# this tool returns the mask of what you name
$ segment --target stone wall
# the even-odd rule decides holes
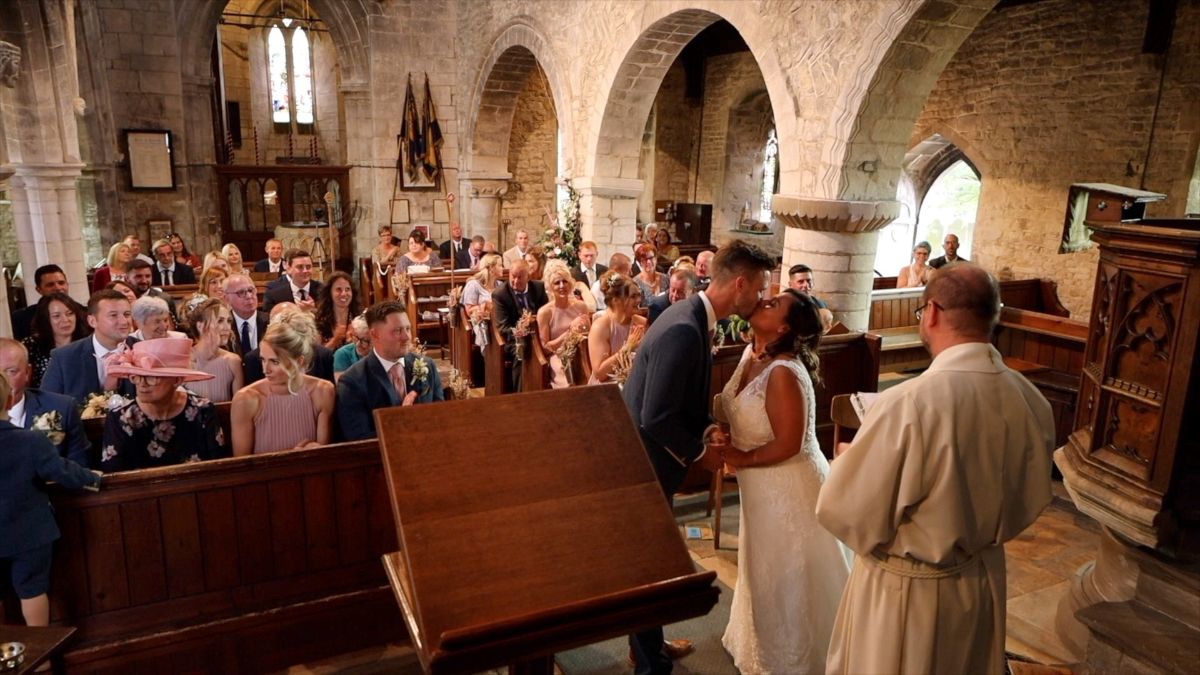
[[[558,122],[546,77],[541,68],[534,68],[529,74],[519,95],[513,118],[509,145],[508,170],[512,175],[512,183],[501,208],[501,218],[508,221],[505,240],[497,243],[503,250],[515,245],[517,230],[524,228],[530,233],[531,241],[536,242],[540,233],[546,226],[546,209],[556,213],[557,142]]]
[[[667,72],[655,100],[655,115],[654,178],[652,186],[655,201],[670,201],[692,202],[692,191],[696,167],[695,149],[699,139],[697,129],[702,106],[700,100],[687,97],[685,69],[678,59]]]
[[[989,14],[951,60],[928,99],[911,137],[914,144],[938,132],[960,147],[982,172],[982,193],[975,234],[975,259],[997,273],[1019,278],[1044,277],[1058,281],[1060,296],[1075,317],[1086,318],[1089,312],[1098,251],[1058,254],[1069,185],[1078,182],[1107,182],[1167,193],[1170,201],[1150,213],[1181,216],[1200,127],[1200,4],[1181,2],[1164,75],[1162,57],[1140,53],[1149,3],[1101,0],[1081,5],[1069,0],[1051,0],[997,11]],[[1156,123],[1154,117],[1161,77],[1163,90]]]

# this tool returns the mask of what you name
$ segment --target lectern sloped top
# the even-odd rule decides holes
[[[375,411],[381,451],[402,550],[384,559],[425,671],[436,673],[476,671],[585,644],[658,623],[667,623],[706,613],[718,599],[711,572],[696,572],[616,385],[587,387]]]

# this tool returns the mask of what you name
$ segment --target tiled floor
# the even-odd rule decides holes
[[[1094,521],[1075,512],[1060,485],[1056,485],[1056,498],[1031,528],[1006,546],[1008,582],[1008,632],[1006,644],[1008,652],[1041,664],[1070,664],[1070,656],[1055,635],[1054,621],[1058,603],[1079,567],[1094,558],[1098,543],[1098,528]],[[294,666],[287,671],[287,675],[325,675],[329,674],[364,675],[379,673],[421,673],[414,653],[408,645],[389,645],[384,647],[347,654],[328,660]],[[686,540],[697,565],[717,572],[719,580],[733,588],[737,579],[738,509],[736,492],[728,493],[722,515],[721,550],[714,550],[712,539]],[[704,513],[705,494],[677,499],[675,512],[681,525],[694,524],[711,526],[713,520]]]

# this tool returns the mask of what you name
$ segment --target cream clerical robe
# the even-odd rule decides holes
[[[943,350],[923,375],[883,392],[869,410],[852,446],[832,463],[830,475],[820,492],[817,508],[818,521],[858,555],[840,604],[827,661],[828,673],[864,675],[875,673],[1003,673],[1006,585],[1003,543],[1022,532],[1050,502],[1050,468],[1055,429],[1049,403],[1024,377],[1003,365],[1001,355],[988,343],[966,343]]]

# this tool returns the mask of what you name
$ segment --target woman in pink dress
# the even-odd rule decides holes
[[[216,403],[230,401],[234,393],[242,387],[244,376],[240,356],[222,348],[230,342],[232,335],[232,315],[230,309],[220,300],[211,298],[202,302],[190,313],[190,324],[193,328],[195,337],[191,358],[192,368],[215,376],[210,380],[187,383],[187,389]]]
[[[565,388],[571,384],[562,361],[556,353],[563,345],[571,333],[585,333],[590,326],[591,315],[585,302],[575,299],[573,292],[575,283],[565,263],[557,260],[548,263],[545,274],[545,279],[551,293],[551,301],[540,308],[537,314],[538,337],[543,349],[551,355],[549,359],[553,376],[551,384],[552,388]],[[582,373],[575,373],[576,379],[582,380]]]

